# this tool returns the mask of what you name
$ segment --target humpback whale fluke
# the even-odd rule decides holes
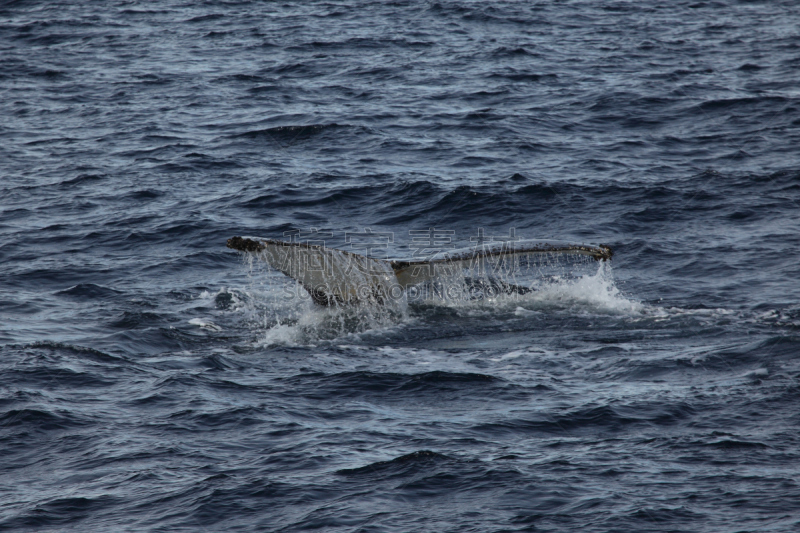
[[[527,260],[532,256],[552,254],[585,255],[599,261],[608,261],[614,253],[608,245],[590,245],[528,240],[492,242],[469,248],[436,254],[430,259],[384,260],[313,244],[266,239],[256,240],[235,236],[227,240],[227,248],[257,255],[273,268],[296,280],[309,292],[314,302],[320,305],[360,302],[382,303],[388,298],[399,298],[407,288],[436,278],[437,272],[451,274],[456,271],[502,271],[508,262]],[[524,294],[532,289],[503,282],[489,281],[507,293]]]

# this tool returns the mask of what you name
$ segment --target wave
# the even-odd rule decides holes
[[[0,427],[5,428],[15,428],[17,437],[21,437],[25,435],[29,436],[30,432],[38,432],[59,430],[84,426],[90,422],[65,410],[59,410],[59,413],[33,408],[26,408],[24,409],[13,409],[0,414]]]
[[[305,141],[329,133],[336,133],[340,135],[345,132],[359,136],[365,133],[371,133],[369,129],[363,126],[355,126],[344,124],[331,123],[327,124],[289,125],[250,130],[231,135],[230,138],[242,138],[254,140],[264,140],[282,144],[291,144]]]
[[[621,221],[630,214],[645,222],[663,221],[666,211],[678,214],[698,211],[698,206],[705,206],[705,211],[724,210],[721,215],[728,218],[737,208],[731,205],[731,194],[749,195],[756,189],[763,197],[765,184],[775,192],[800,189],[800,170],[785,170],[767,174],[733,173],[723,174],[710,170],[701,173],[656,184],[629,180],[625,182],[593,182],[534,181],[518,173],[490,184],[449,186],[430,179],[410,181],[388,181],[379,176],[364,178],[365,184],[358,186],[331,186],[332,175],[324,186],[300,188],[288,185],[274,187],[268,192],[236,200],[239,206],[246,209],[275,209],[284,206],[312,207],[316,205],[357,212],[377,225],[390,226],[428,220],[432,216],[438,215],[437,223],[462,223],[466,220],[491,218],[494,225],[505,225],[511,220],[554,210],[583,213],[588,210],[601,214],[613,207]]]
[[[387,461],[379,461],[362,467],[347,469],[343,469],[336,471],[337,474],[345,476],[377,476],[383,478],[399,476],[406,476],[416,472],[423,471],[442,463],[453,460],[447,456],[426,450],[413,452]]]
[[[632,425],[655,426],[665,426],[674,425],[696,413],[692,406],[682,403],[673,405],[640,405],[628,408],[608,405],[581,408],[562,414],[538,414],[534,417],[508,419],[474,426],[472,430],[481,433],[538,433],[571,435],[577,433],[602,429],[609,431],[619,430]]]
[[[505,379],[485,374],[465,372],[437,371],[410,374],[390,372],[357,371],[328,374],[318,372],[299,375],[278,379],[284,386],[288,387],[299,397],[323,401],[333,398],[362,398],[392,403],[403,403],[413,398],[415,402],[427,398],[431,401],[461,401],[471,398],[484,399],[490,397],[494,400],[503,401],[524,401],[530,393],[522,387],[509,383]]]
[[[40,341],[21,345],[15,344],[3,345],[0,349],[7,349],[22,350],[28,352],[34,350],[45,350],[69,354],[69,355],[76,356],[81,359],[85,358],[91,360],[102,363],[117,362],[125,361],[124,359],[91,347],[83,346],[52,341]]]
[[[83,300],[102,300],[114,298],[123,293],[114,289],[92,283],[82,283],[54,293],[59,296],[65,296]]]

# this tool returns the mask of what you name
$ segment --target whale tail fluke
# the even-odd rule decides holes
[[[611,248],[605,245],[594,246],[546,241],[509,241],[483,244],[475,247],[436,254],[427,259],[410,259],[384,260],[313,244],[264,239],[258,240],[236,236],[227,240],[227,247],[238,251],[255,254],[271,267],[296,280],[311,296],[315,303],[326,306],[359,302],[383,303],[390,298],[399,298],[406,288],[434,279],[438,276],[449,276],[465,272],[483,277],[509,272],[535,257],[564,255],[577,255],[588,256],[598,261],[608,261],[613,255]],[[507,286],[505,291],[523,294],[531,290],[511,283],[492,281]]]

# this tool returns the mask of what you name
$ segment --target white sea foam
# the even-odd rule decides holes
[[[517,273],[499,280],[503,283],[513,283],[536,289],[526,294],[497,292],[480,293],[476,299],[472,278],[462,275],[452,275],[437,281],[438,285],[429,287],[425,298],[420,298],[421,290],[399,298],[389,299],[380,304],[362,304],[321,307],[313,304],[307,293],[292,281],[273,272],[261,270],[267,276],[257,276],[259,269],[257,264],[251,262],[253,283],[249,291],[253,324],[260,332],[258,343],[264,345],[305,345],[351,337],[355,340],[361,335],[386,333],[411,323],[415,314],[425,314],[429,308],[452,308],[461,315],[470,316],[512,311],[515,315],[524,317],[556,311],[586,314],[622,314],[635,315],[641,313],[644,307],[640,302],[625,297],[615,284],[611,267],[608,263],[582,262],[582,274],[576,274],[574,270],[565,270],[556,276],[551,267],[544,276],[538,271],[539,277],[521,276]],[[409,299],[412,306],[416,313],[409,312]]]
[[[216,324],[210,321],[205,320],[198,318],[193,318],[188,321],[189,324],[196,325],[202,328],[214,331],[220,331],[223,329]]]
[[[565,308],[576,312],[613,314],[636,315],[642,312],[645,307],[641,302],[627,297],[620,291],[615,282],[611,265],[606,262],[600,262],[594,274],[577,277],[573,279],[555,278],[539,286],[537,291],[525,295],[525,299],[514,314],[523,315],[549,308]]]

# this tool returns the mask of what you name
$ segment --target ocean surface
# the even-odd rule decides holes
[[[0,2],[0,531],[167,531],[496,532],[537,531],[795,532],[800,529],[800,15],[796,1],[365,1],[5,1]],[[585,264],[582,275],[543,277],[533,293],[471,299],[409,298],[390,309],[374,306],[316,307],[305,293],[288,291],[284,275],[225,246],[233,235],[325,241],[326,246],[382,257],[418,257],[420,235],[444,250],[474,245],[476,237],[544,239],[607,244],[615,250],[612,261]],[[363,248],[368,228],[381,245]]]

